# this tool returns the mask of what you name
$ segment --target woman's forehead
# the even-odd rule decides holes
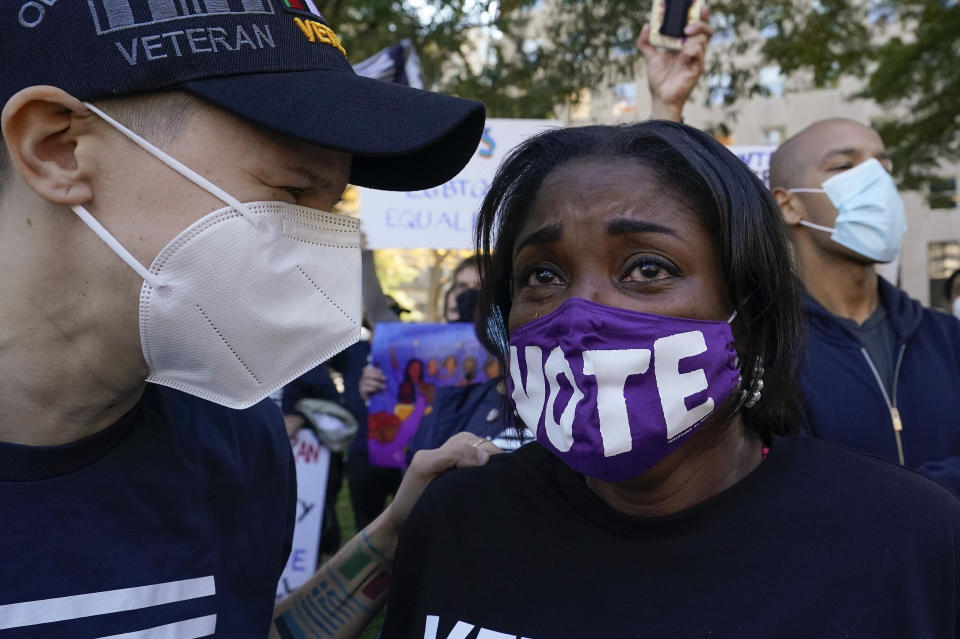
[[[666,183],[656,170],[634,159],[620,157],[608,158],[590,157],[575,159],[556,168],[545,177],[527,214],[519,234],[521,237],[547,225],[595,225],[599,223],[611,223],[617,219],[644,220],[675,231],[679,233],[689,229],[691,224],[700,224],[699,216],[693,211],[687,199],[681,195],[681,186]]]
[[[556,167],[547,174],[538,192],[538,197],[559,187],[565,187],[573,189],[582,189],[603,188],[617,190],[628,190],[653,184],[658,182],[656,171],[651,167],[634,158],[624,157],[587,156],[572,159]]]

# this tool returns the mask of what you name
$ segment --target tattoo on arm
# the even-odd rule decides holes
[[[364,531],[343,548],[306,583],[283,602],[274,621],[274,626],[281,639],[344,639],[356,637],[377,613],[385,601],[390,581],[390,560],[373,546]]]

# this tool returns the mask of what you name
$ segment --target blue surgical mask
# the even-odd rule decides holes
[[[880,263],[892,262],[899,253],[902,241],[907,229],[904,204],[892,177],[879,161],[872,158],[852,168],[832,177],[822,183],[822,188],[790,188],[789,192],[826,194],[838,212],[834,227],[830,228],[802,220],[800,224],[814,229],[831,233],[832,240],[867,258]]]

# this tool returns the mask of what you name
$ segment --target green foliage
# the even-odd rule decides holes
[[[875,101],[885,108],[888,115],[877,127],[891,153],[896,171],[904,188],[915,188],[921,185],[940,162],[960,160],[960,123],[957,104],[960,97],[960,5],[954,0],[865,0],[857,3],[844,0],[822,0],[802,20],[774,19],[783,37],[769,39],[762,48],[765,58],[779,64],[784,74],[802,70],[813,72],[815,85],[822,86],[845,75],[864,78],[864,86],[855,96]]]
[[[960,159],[960,122],[958,118],[960,99],[960,5],[944,0],[897,2],[901,7],[901,16],[912,28],[902,37],[891,38],[876,50],[877,69],[871,75],[862,96],[874,99],[890,109],[897,109],[898,116],[880,126],[880,134],[893,150],[893,158],[905,185],[911,187],[918,185],[929,171],[935,168],[939,159]]]
[[[891,151],[900,176],[906,186],[916,186],[941,159],[960,160],[960,124],[956,115],[960,86],[960,3],[954,0],[717,0],[711,2],[712,21],[720,33],[711,46],[707,71],[715,97],[732,106],[740,97],[766,94],[756,75],[763,65],[778,64],[784,74],[804,73],[815,87],[834,86],[841,77],[852,76],[865,80],[858,96],[875,100],[892,114],[879,130]],[[629,77],[638,59],[635,40],[649,12],[651,0],[456,0],[338,0],[325,3],[325,13],[342,35],[352,59],[358,60],[406,36],[414,41],[421,56],[427,87],[485,101],[494,117],[550,117],[557,106],[575,102],[581,88],[609,85]]]

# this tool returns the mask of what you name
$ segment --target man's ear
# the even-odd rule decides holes
[[[798,226],[801,220],[806,219],[806,212],[800,199],[782,187],[776,187],[771,191],[778,204],[785,223],[789,226]]]
[[[0,114],[0,127],[14,166],[20,177],[42,198],[52,203],[68,206],[83,203],[92,199],[93,192],[88,174],[78,161],[76,150],[80,133],[85,129],[82,115],[89,115],[89,110],[78,100],[60,89],[50,86],[31,86],[20,91],[10,98]]]

